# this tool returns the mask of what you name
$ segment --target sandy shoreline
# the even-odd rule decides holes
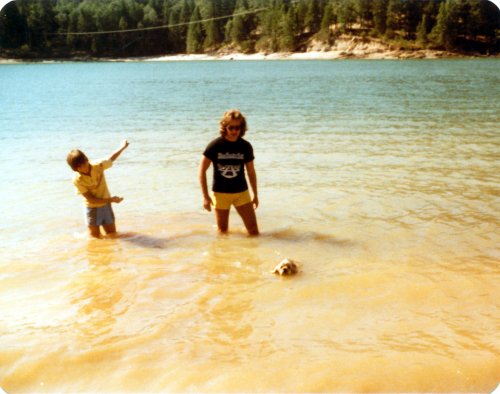
[[[383,50],[379,48],[372,48],[368,50],[356,48],[352,50],[339,49],[337,50],[313,50],[305,52],[283,53],[263,53],[245,54],[236,52],[232,53],[200,54],[183,54],[145,57],[111,58],[78,57],[66,59],[36,59],[32,60],[20,59],[4,59],[0,58],[0,64],[45,63],[74,62],[145,62],[216,61],[256,61],[289,60],[325,60],[358,59],[390,60],[399,59],[429,59],[452,58],[464,58],[491,57],[498,58],[498,55],[488,56],[476,55],[472,54],[468,55],[443,51],[431,50]]]
[[[407,59],[411,58],[432,59],[447,57],[460,57],[460,55],[446,52],[438,51],[421,50],[417,51],[401,51],[397,50],[391,51],[376,51],[372,52],[356,51],[332,50],[334,51],[315,51],[288,53],[273,53],[269,54],[265,53],[246,54],[238,53],[219,54],[211,55],[207,54],[191,55],[184,54],[178,55],[170,55],[157,57],[145,58],[146,61],[185,61],[224,60],[246,61],[253,60],[325,60],[348,59]]]

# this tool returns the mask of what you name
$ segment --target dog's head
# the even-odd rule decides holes
[[[298,268],[295,262],[291,260],[287,259],[285,259],[279,263],[274,269],[273,272],[276,274],[283,275],[281,276],[293,275],[297,273],[298,272]]]

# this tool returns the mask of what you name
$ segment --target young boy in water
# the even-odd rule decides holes
[[[111,197],[106,182],[104,171],[112,166],[113,163],[128,146],[129,142],[124,140],[119,149],[114,152],[109,158],[95,162],[90,162],[84,153],[79,150],[72,150],[67,157],[67,163],[75,172],[73,183],[77,190],[77,193],[83,195],[86,208],[86,214],[87,224],[90,236],[96,238],[100,238],[100,226],[102,226],[105,233],[110,234],[116,233],[115,219],[111,203],[120,203],[124,198],[116,196]]]

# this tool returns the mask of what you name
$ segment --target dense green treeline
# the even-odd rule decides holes
[[[431,48],[455,51],[469,51],[498,53],[500,30],[500,12],[494,4],[484,0],[250,0],[18,0],[5,5],[0,15],[0,53],[4,56],[31,57],[106,56],[140,56],[181,53],[205,53],[225,49],[249,53],[259,51],[271,52],[303,50],[312,38],[332,45],[341,34],[378,38],[390,42],[400,42],[416,48]]]

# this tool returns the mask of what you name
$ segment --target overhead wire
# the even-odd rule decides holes
[[[193,21],[158,26],[150,27],[116,30],[99,31],[77,32],[65,32],[47,33],[50,35],[70,35],[74,36],[79,35],[93,35],[116,34],[133,32],[148,31],[166,29],[174,28],[193,24],[202,23],[218,20],[227,19],[237,16],[241,16],[261,12],[270,8],[266,7],[264,8],[259,8],[254,10],[244,11],[223,16],[209,18]]]

